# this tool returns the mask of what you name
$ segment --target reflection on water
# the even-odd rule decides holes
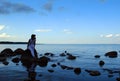
[[[39,81],[39,80],[36,80],[36,75],[38,75],[36,74],[37,72],[35,71],[36,66],[37,66],[36,62],[32,62],[32,63],[28,62],[29,64],[26,65],[27,67],[26,68],[28,73],[28,79],[23,81]],[[29,65],[30,64],[30,65]]]

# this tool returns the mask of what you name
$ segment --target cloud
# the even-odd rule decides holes
[[[53,3],[51,2],[47,2],[49,3],[44,4],[43,8],[47,11],[51,12],[53,8]]]
[[[36,11],[32,8],[26,5],[21,3],[22,4],[18,3],[13,3],[6,1],[2,1],[4,0],[0,1],[0,14],[4,14],[17,13],[22,12],[23,13],[27,13],[34,12]]]
[[[73,32],[68,29],[64,29],[63,32],[67,34],[72,34]]]
[[[62,6],[57,9],[60,11],[64,11],[65,9],[66,8]]]
[[[120,34],[115,34],[115,37],[120,37]]]
[[[5,25],[0,25],[0,31],[4,29],[5,27]]]
[[[7,38],[11,37],[11,36],[5,33],[1,33],[3,34],[0,34],[0,38]]]
[[[120,34],[108,34],[106,35],[100,35],[100,37],[109,38],[116,37],[120,37]]]
[[[113,34],[109,34],[104,37],[109,38],[113,37]]]
[[[53,30],[50,29],[38,29],[34,31],[38,32],[49,32]]]

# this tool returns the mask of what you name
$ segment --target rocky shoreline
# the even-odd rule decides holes
[[[36,69],[35,68],[37,65],[41,67],[46,67],[50,61],[51,62],[53,59],[51,58],[55,57],[55,54],[47,52],[47,53],[39,55],[39,58],[37,59],[32,59],[30,55],[30,51],[26,49],[27,50],[20,49],[22,48],[17,48],[17,49],[13,51],[12,49],[8,48],[5,49],[0,52],[0,62],[1,62],[5,65],[9,65],[9,62],[7,60],[8,57],[12,57],[15,56],[20,55],[20,57],[11,58],[13,59],[11,61],[17,65],[19,62],[23,63],[21,64],[27,68],[30,73],[29,74],[30,78],[31,79],[27,81],[30,81],[35,80],[35,75],[37,74],[33,71],[35,70],[32,70],[29,71],[30,68],[31,70],[31,66],[34,64],[34,68],[32,68],[32,69]],[[66,70],[73,71],[76,75],[80,75],[82,71],[83,72],[87,72],[90,76],[99,76],[103,73],[101,71],[97,70],[86,69],[83,71],[81,67],[74,67],[65,65],[60,62],[55,61],[57,62],[52,64],[51,63],[51,67],[53,67],[52,69],[50,69],[52,68],[48,69],[48,72],[52,73],[56,71],[54,71],[54,67],[60,67],[61,69]],[[62,52],[64,53],[59,54],[59,57],[63,58],[62,57],[67,59],[68,60],[75,61],[73,60],[79,59],[79,56],[75,56],[75,55],[70,53],[66,51]],[[107,71],[108,73],[108,77],[113,77],[116,73],[120,74],[120,70],[113,70],[105,68],[102,68],[103,71]],[[110,58],[117,58],[118,56],[118,52],[116,51],[112,51],[105,53],[104,57],[105,55],[106,59],[107,57]],[[99,66],[102,67],[105,65],[105,61],[104,60],[100,60],[98,63]],[[102,57],[99,55],[95,55],[94,58],[99,59]],[[120,76],[116,77],[116,81],[120,81],[120,77],[118,77]]]

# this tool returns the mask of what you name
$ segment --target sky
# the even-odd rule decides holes
[[[27,42],[31,36],[31,34],[36,34],[36,42],[38,43],[51,44],[120,44],[120,0],[0,0],[0,41],[10,41]]]

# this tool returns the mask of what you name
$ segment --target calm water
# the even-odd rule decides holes
[[[35,68],[36,74],[37,72],[36,78],[37,80],[44,81],[81,81],[117,81],[116,78],[119,77],[120,77],[118,72],[111,74],[112,76],[108,73],[108,71],[102,69],[108,69],[116,71],[120,71],[120,53],[119,55],[120,45],[118,44],[46,44],[44,45],[36,45],[36,49],[39,55],[39,57],[41,57],[40,55],[42,55],[47,52],[49,52],[55,54],[55,56],[50,58],[53,60],[49,62],[47,66],[48,67],[42,67],[38,66]],[[23,81],[28,78],[28,74],[25,67],[23,66],[22,65],[20,61],[18,66],[15,63],[11,62],[11,59],[15,57],[11,57],[7,59],[9,63],[8,65],[3,65],[1,61],[0,64],[0,81]],[[62,68],[58,66],[53,68],[52,66],[51,68],[51,64],[57,64],[59,61],[62,65],[66,65],[72,67],[77,67],[81,68],[81,73],[78,75],[75,74],[73,70],[66,70],[60,69]],[[26,45],[14,44],[1,44],[0,47],[0,51],[1,51],[6,48],[10,48],[13,50],[17,49],[18,48],[26,49]],[[76,56],[77,57],[76,60],[69,60],[65,58],[67,57],[60,57],[59,54],[64,53],[62,52],[66,51]],[[110,51],[117,51],[118,53],[118,57],[116,58],[109,58],[104,56],[105,53]],[[97,70],[101,72],[101,75],[99,76],[92,76],[84,70]],[[99,63],[100,60],[103,60],[105,63],[106,64],[102,67],[100,67],[98,63]],[[100,58],[96,58],[93,56],[98,55],[102,56]],[[54,70],[55,71],[51,73],[47,70],[50,69]]]

